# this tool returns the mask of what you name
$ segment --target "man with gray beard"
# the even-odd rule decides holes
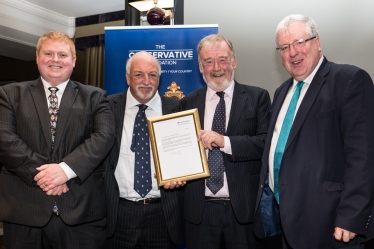
[[[162,96],[157,92],[161,71],[161,67],[157,59],[147,52],[139,51],[128,60],[126,66],[126,79],[129,86],[128,90],[108,97],[109,103],[114,115],[116,140],[114,145],[105,161],[105,176],[108,214],[107,219],[108,223],[107,234],[107,249],[132,249],[136,248],[153,249],[174,249],[176,244],[181,244],[184,240],[183,201],[182,188],[176,189],[185,183],[179,182],[170,182],[160,189],[154,176],[154,165],[146,122],[147,118],[160,116],[178,111],[179,105],[178,100]]]
[[[270,105],[270,98],[267,91],[258,87],[240,84],[234,80],[234,70],[236,66],[236,58],[232,43],[222,36],[214,34],[203,38],[198,45],[198,61],[200,71],[207,85],[191,93],[181,100],[181,105],[183,110],[198,108],[202,129],[197,136],[206,149],[211,176],[205,179],[201,179],[189,182],[185,186],[185,203],[184,214],[186,222],[186,236],[187,248],[228,248],[232,249],[243,248],[259,248],[259,244],[254,237],[252,231],[252,224],[256,198],[258,189],[261,161],[268,124],[268,117]]]

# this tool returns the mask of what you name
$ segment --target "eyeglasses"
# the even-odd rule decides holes
[[[314,36],[304,40],[302,38],[298,40],[293,42],[292,44],[287,44],[281,45],[275,49],[277,50],[281,53],[289,52],[290,50],[291,45],[296,49],[299,48],[304,47],[306,42],[316,38],[316,36]]]

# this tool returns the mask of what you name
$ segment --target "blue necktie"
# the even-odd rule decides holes
[[[150,163],[150,154],[149,137],[147,124],[147,120],[145,112],[148,106],[143,104],[139,104],[139,110],[136,116],[134,124],[133,135],[132,140],[131,149],[135,154],[134,179],[134,189],[140,196],[144,198],[148,194],[152,188],[151,170]]]
[[[292,97],[284,119],[278,139],[274,155],[274,196],[279,204],[279,196],[278,179],[283,155],[290,131],[292,126],[296,108],[297,104],[300,94],[300,92],[305,82],[298,82],[296,89]]]
[[[206,181],[206,186],[210,189],[213,194],[215,194],[223,187],[224,181],[224,166],[223,157],[222,153],[218,147],[214,147],[208,154],[208,164],[210,171],[210,177]],[[224,98],[224,92],[218,92],[216,93],[220,98],[220,100],[216,107],[215,112],[213,119],[212,126],[212,130],[222,135],[223,135],[225,131],[226,119],[226,110]]]

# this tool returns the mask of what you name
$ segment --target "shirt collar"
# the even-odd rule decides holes
[[[62,94],[64,91],[66,87],[68,82],[70,81],[68,80],[64,82],[63,82],[56,86],[59,90],[58,91],[59,94]],[[50,92],[48,88],[53,86],[41,77],[41,80],[43,84],[45,90],[48,94]]]
[[[224,90],[225,94],[226,95],[230,97],[231,98],[233,97],[234,85],[234,80],[232,80],[229,86]],[[216,95],[216,91],[215,91],[208,86],[207,89],[206,98],[207,100],[211,100],[212,98],[216,96],[218,97],[218,95]]]
[[[157,107],[161,106],[161,98],[157,90],[153,98],[148,102],[144,104],[148,106],[147,110],[148,109],[157,110]],[[138,108],[137,105],[142,104],[135,99],[131,93],[130,89],[128,89],[127,92],[126,108]]]

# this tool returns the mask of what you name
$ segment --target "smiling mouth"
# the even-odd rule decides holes
[[[63,67],[60,66],[48,66],[53,69],[59,69]]]
[[[224,72],[220,71],[221,72],[213,72],[212,75],[214,77],[220,77],[224,75]]]
[[[296,65],[301,63],[303,61],[301,60],[297,60],[299,61],[290,62],[294,65]]]

